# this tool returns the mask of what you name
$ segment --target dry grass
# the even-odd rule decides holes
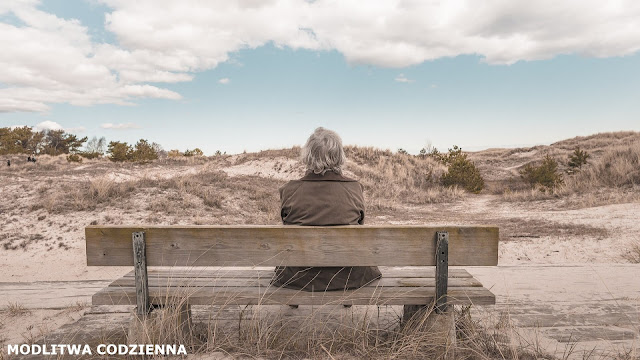
[[[383,150],[367,147],[357,147],[347,146],[345,150],[349,161],[348,170],[354,173],[365,188],[365,195],[369,209],[379,210],[392,209],[400,204],[422,204],[446,202],[459,199],[464,191],[456,187],[447,188],[440,185],[440,177],[447,171],[445,166],[428,157],[423,158],[404,154],[393,153],[388,150]]]
[[[195,278],[168,277],[165,296],[160,296],[166,307],[154,310],[147,321],[134,320],[129,332],[128,343],[188,344],[188,353],[202,356],[226,354],[233,358],[302,359],[438,359],[446,352],[454,352],[456,359],[554,359],[541,348],[519,340],[518,330],[508,318],[501,317],[499,322],[472,319],[469,307],[451,307],[455,317],[454,329],[447,325],[448,319],[432,315],[433,308],[426,308],[401,326],[402,306],[355,305],[347,310],[340,303],[349,301],[349,294],[332,304],[309,306],[302,306],[298,309],[291,309],[287,306],[263,305],[261,299],[256,306],[234,305],[229,299],[225,305],[211,305],[199,310],[194,316],[188,316],[186,310],[187,298],[202,288],[195,283]],[[227,294],[234,287],[218,291],[233,300],[233,295]],[[455,335],[455,343],[451,342],[451,335]],[[178,283],[182,287],[169,287]],[[378,299],[371,299],[373,305]],[[194,269],[194,277],[199,272]]]
[[[42,209],[53,214],[89,211],[111,207],[129,210],[139,208],[139,202],[144,202],[143,210],[177,215],[197,209],[201,212],[221,211],[238,213],[245,218],[247,223],[273,223],[279,221],[278,188],[286,182],[257,176],[228,176],[218,168],[220,164],[207,164],[195,173],[188,173],[168,178],[154,178],[146,176],[135,179],[119,181],[112,177],[103,175],[80,181],[54,182],[36,189],[35,200],[30,206],[31,211]],[[428,158],[421,158],[369,148],[346,147],[352,161],[347,167],[364,185],[367,205],[370,210],[388,210],[402,204],[412,205],[450,201],[460,199],[464,191],[457,188],[446,188],[439,185],[439,179],[445,170],[444,166]],[[269,150],[254,154],[239,155],[240,162],[275,156],[297,157],[298,148],[280,150]],[[124,164],[127,169],[133,165]]]
[[[2,312],[8,316],[11,317],[15,317],[28,315],[32,312],[31,311],[18,302],[9,302]]]
[[[637,133],[614,133],[604,137],[595,136],[585,140],[593,147],[600,146],[619,134],[622,144],[599,149],[598,156],[580,170],[573,174],[564,176],[564,184],[552,190],[523,188],[522,183],[513,178],[509,180],[495,181],[490,187],[494,193],[499,193],[505,201],[531,201],[557,199],[565,200],[562,206],[570,208],[580,208],[619,203],[640,201],[640,139]],[[570,146],[565,144],[575,144],[578,139],[562,144],[563,148]]]
[[[300,146],[295,146],[291,148],[281,149],[270,149],[261,151],[254,153],[245,153],[238,155],[235,164],[240,164],[255,160],[266,159],[271,159],[281,157],[292,159],[299,159],[301,150]]]
[[[637,242],[637,243],[630,245],[626,252],[622,255],[622,258],[627,261],[631,263],[638,264],[640,264],[640,242]]]
[[[240,313],[232,311],[238,319],[232,320],[225,316],[235,305],[212,306],[208,318],[203,321],[190,321],[184,312],[186,293],[168,299],[172,304],[155,312],[148,321],[134,321],[134,326],[130,329],[128,342],[157,343],[181,343],[189,346],[188,352],[205,356],[209,354],[226,354],[232,357],[279,359],[326,359],[412,359],[439,358],[446,352],[454,352],[457,359],[532,359],[551,358],[539,349],[535,352],[514,344],[506,335],[515,331],[511,323],[503,323],[492,329],[487,329],[470,318],[469,308],[454,309],[456,315],[455,330],[456,344],[450,344],[449,328],[433,318],[432,308],[420,313],[403,326],[399,326],[399,318],[386,322],[380,318],[380,309],[374,306],[360,307],[360,311],[343,309],[341,305],[323,305],[312,308],[310,312],[295,316],[263,305],[245,308]]]
[[[145,177],[131,180],[117,181],[105,176],[83,181],[55,183],[43,190],[35,193],[35,200],[30,207],[31,211],[43,209],[52,214],[64,214],[82,211],[102,211],[110,207],[126,212],[134,212],[160,214],[149,218],[150,223],[158,222],[164,216],[182,219],[193,217],[216,217],[215,223],[236,223],[273,224],[280,221],[279,208],[278,189],[285,182],[256,176],[243,176],[229,177],[223,171],[203,170],[195,173],[188,173],[168,178],[155,178]]]

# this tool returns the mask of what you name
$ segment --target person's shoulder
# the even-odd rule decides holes
[[[364,186],[358,181],[354,179],[350,179],[350,181],[343,181],[339,183],[345,188],[349,189],[349,191],[357,193],[362,194],[364,190]]]
[[[281,195],[292,192],[299,188],[303,181],[299,180],[291,180],[279,188],[279,192]]]

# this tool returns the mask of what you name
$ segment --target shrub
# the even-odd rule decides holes
[[[185,158],[186,157],[196,156],[202,156],[204,155],[202,150],[198,148],[193,149],[195,150],[191,150],[187,149],[184,153]]]
[[[473,193],[479,193],[484,187],[484,180],[474,163],[467,159],[467,154],[462,153],[460,148],[454,145],[454,149],[449,149],[449,154],[441,157],[440,161],[447,165],[448,165],[448,171],[443,175],[441,180],[443,185],[448,186],[452,186],[457,185],[463,187],[464,189]]]
[[[66,158],[68,162],[82,162],[82,157],[77,154],[71,154],[66,157]]]
[[[109,155],[109,159],[115,162],[128,161],[132,160],[132,154],[133,150],[130,145],[125,142],[111,141],[108,146],[107,154]]]
[[[524,181],[534,187],[538,185],[550,190],[564,183],[562,175],[558,170],[558,164],[556,160],[549,155],[546,155],[539,166],[528,164],[519,172]]]
[[[568,164],[570,168],[575,169],[579,169],[584,165],[587,163],[587,159],[588,159],[590,155],[585,151],[579,149],[581,148],[577,147],[576,148],[573,153],[574,154],[569,155],[569,160]]]
[[[132,153],[131,160],[139,162],[147,162],[158,159],[158,153],[157,146],[148,143],[148,141],[144,139],[140,139],[136,144],[134,149]]]
[[[176,149],[172,149],[174,150],[170,150],[167,154],[167,156],[171,158],[175,158],[182,157],[183,155],[183,153]]]
[[[94,159],[99,157],[103,155],[102,153],[98,152],[88,152],[84,151],[86,152],[79,152],[76,154],[84,158],[90,159]]]

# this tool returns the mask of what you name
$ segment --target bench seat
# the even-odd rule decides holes
[[[271,286],[270,281],[274,273],[273,268],[241,269],[223,267],[219,268],[193,268],[189,269],[171,268],[148,269],[149,300],[152,305],[159,305],[185,298],[189,305],[375,305],[427,305],[433,303],[435,294],[435,267],[379,267],[383,275],[381,279],[359,289],[343,291],[317,292],[308,292]],[[448,275],[448,303],[455,305],[488,305],[495,304],[495,296],[465,270],[450,268]],[[94,295],[92,301],[93,305],[136,305],[135,273],[132,271]]]

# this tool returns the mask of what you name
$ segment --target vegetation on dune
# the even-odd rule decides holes
[[[447,166],[448,170],[442,177],[442,184],[446,186],[460,186],[466,190],[473,193],[479,193],[484,187],[484,180],[474,163],[468,159],[468,155],[462,152],[462,148],[455,146],[451,150],[450,148],[448,154],[440,154],[436,151],[432,151],[431,155]]]
[[[150,144],[146,139],[141,139],[133,146],[132,146],[125,142],[113,141],[109,143],[107,153],[110,160],[116,162],[132,161],[139,162],[149,162],[158,159],[161,152],[163,151],[160,145],[156,143]]]
[[[66,133],[62,130],[58,130],[34,131],[31,127],[25,126],[24,127],[8,128],[0,128],[0,155],[15,154],[44,154],[53,156],[65,154],[77,153],[82,146],[83,143],[87,141],[87,137],[79,138],[75,135]]]
[[[582,166],[587,164],[587,161],[590,156],[586,151],[580,149],[580,147],[576,147],[576,148],[573,153],[569,156],[569,160],[568,165],[571,169],[576,170],[578,170],[582,168]]]
[[[346,146],[345,151],[349,162],[346,168],[363,184],[368,207],[372,209],[387,209],[392,208],[401,203],[417,204],[434,203],[455,200],[461,196],[461,191],[456,187],[448,188],[441,185],[440,179],[446,170],[446,166],[430,158],[417,156],[401,153],[393,153],[388,150],[382,150],[369,147],[362,147]]]
[[[443,154],[430,146],[413,155],[401,148],[396,152],[366,147],[345,146],[348,162],[346,171],[360,180],[365,187],[367,204],[372,209],[395,208],[397,204],[421,204],[451,201],[460,198],[463,189],[471,193],[488,192],[502,195],[505,200],[513,201],[567,198],[565,205],[575,207],[634,200],[640,198],[637,189],[640,184],[640,132],[619,132],[582,137],[561,141],[551,145],[512,149],[491,149],[474,153],[465,153],[456,145]],[[300,147],[245,153],[232,156],[218,151],[215,157],[206,157],[199,148],[165,152],[160,145],[141,139],[134,145],[118,141],[106,142],[105,138],[81,138],[59,131],[35,131],[28,127],[16,128],[0,128],[0,154],[22,154],[34,150],[39,154],[65,154],[64,160],[71,162],[100,158],[104,154],[113,162],[155,163],[159,165],[175,161],[203,164],[213,161],[220,165],[228,166],[266,159],[299,159]],[[54,170],[62,165],[53,157],[50,161],[39,161],[37,167],[25,168],[21,171]],[[547,154],[538,160],[532,160],[541,154]]]
[[[558,163],[554,158],[547,154],[538,165],[531,164],[527,164],[524,168],[520,170],[520,174],[524,181],[533,187],[540,186],[541,189],[546,190],[552,190],[556,187],[563,184],[564,182],[562,174],[558,171]]]

